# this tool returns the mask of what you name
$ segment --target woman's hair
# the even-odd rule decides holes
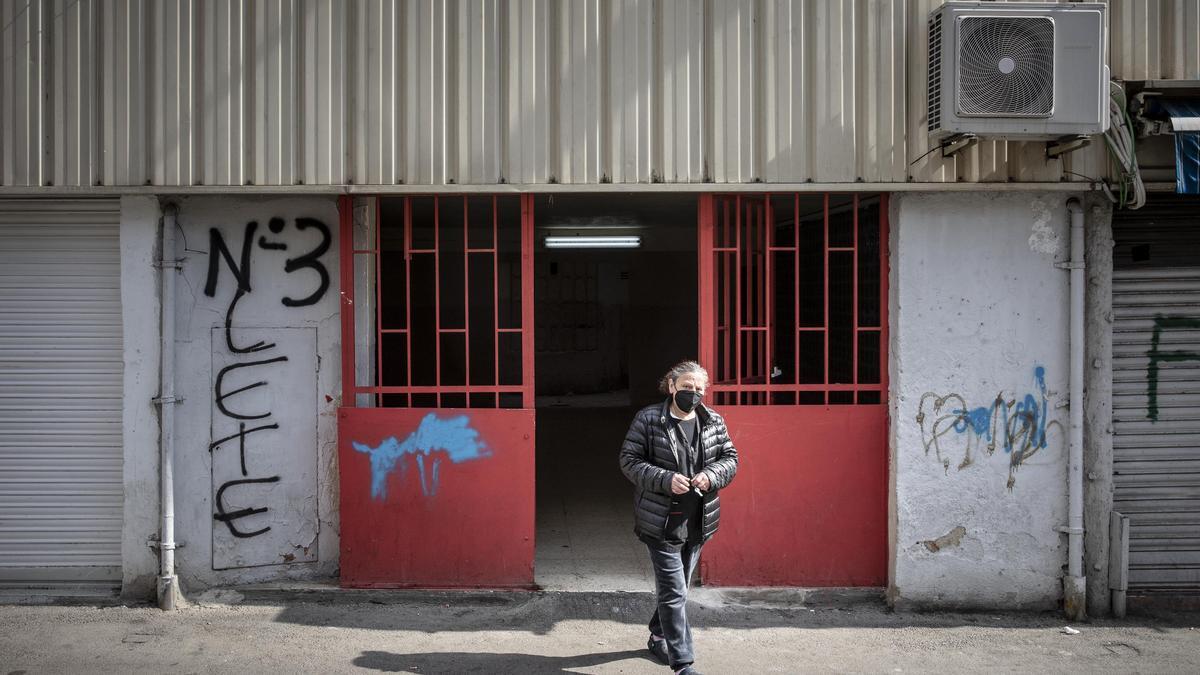
[[[659,381],[659,391],[664,394],[669,393],[669,383],[676,382],[682,375],[692,374],[701,376],[707,384],[709,377],[707,371],[697,361],[689,360],[685,360],[672,367]]]

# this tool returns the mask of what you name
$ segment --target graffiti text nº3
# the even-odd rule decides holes
[[[237,528],[236,520],[269,511],[266,507],[249,507],[228,512],[225,502],[225,492],[237,486],[277,483],[282,479],[278,475],[250,478],[246,460],[246,438],[252,434],[279,429],[279,424],[270,422],[271,410],[248,412],[231,405],[231,400],[238,395],[269,385],[265,379],[228,391],[223,382],[230,373],[240,369],[264,367],[287,361],[287,355],[266,356],[229,364],[219,371],[214,382],[214,404],[222,415],[237,421],[239,432],[211,441],[209,448],[211,454],[227,441],[238,440],[241,478],[227,481],[218,488],[214,500],[214,520],[224,523],[235,538],[251,538],[270,531],[270,526],[248,531]],[[240,299],[251,292],[251,268],[257,222],[252,220],[245,226],[240,256],[236,260],[218,229],[211,227],[208,269],[204,292],[207,297],[214,297],[218,286],[222,258],[237,282],[237,288],[226,310],[224,322],[226,348],[232,354],[255,354],[276,348],[276,344],[262,341],[240,346],[235,343],[233,335],[235,309]],[[286,307],[300,307],[315,304],[323,297],[329,286],[330,276],[320,258],[329,250],[332,239],[330,229],[321,221],[310,218],[297,218],[294,223],[297,230],[315,229],[321,236],[321,242],[310,251],[285,261],[284,272],[288,274],[305,268],[317,274],[318,285],[311,293],[298,299],[284,296],[280,301]],[[265,250],[287,250],[287,243],[269,238],[264,234],[258,238],[258,246]],[[280,235],[286,226],[283,218],[270,218],[267,229],[274,235]],[[247,421],[256,424],[247,429]]]

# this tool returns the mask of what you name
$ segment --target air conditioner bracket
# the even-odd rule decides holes
[[[1089,146],[1091,142],[1091,137],[1083,135],[1073,135],[1061,137],[1046,143],[1046,155],[1048,159],[1056,158],[1083,148]]]
[[[950,137],[941,143],[941,153],[943,157],[950,157],[977,144],[979,140],[978,136],[969,133],[965,134],[958,134]]]

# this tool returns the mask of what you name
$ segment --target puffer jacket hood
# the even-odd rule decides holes
[[[622,472],[635,486],[635,533],[644,540],[660,542],[664,540],[666,523],[674,497],[670,488],[671,478],[679,469],[677,441],[668,431],[667,418],[670,413],[670,397],[662,402],[644,407],[635,415],[620,450],[619,461]],[[702,533],[705,542],[717,531],[720,517],[719,490],[729,485],[737,471],[738,455],[731,441],[723,419],[716,411],[701,403],[696,409],[700,427],[700,471],[707,474],[713,487],[703,495]]]

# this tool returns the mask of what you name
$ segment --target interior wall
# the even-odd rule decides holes
[[[697,317],[697,197],[693,195],[561,195],[539,197],[535,205],[537,259],[539,276],[551,261],[595,261],[600,275],[599,297],[610,322],[620,317],[620,327],[606,326],[601,338],[616,344],[602,344],[595,354],[577,350],[554,353],[540,350],[545,343],[540,335],[537,371],[539,393],[599,391],[591,383],[608,382],[630,390],[631,403],[638,406],[658,400],[657,379],[677,361],[698,357]],[[545,235],[567,236],[583,234],[637,235],[642,243],[637,249],[599,251],[546,249],[543,243]],[[564,320],[563,308],[552,302],[543,303],[544,294],[537,294],[539,330],[544,330],[547,322]],[[614,358],[622,360],[623,379],[620,383],[611,378]],[[623,314],[617,308],[618,301],[624,305]],[[627,279],[619,278],[626,271]]]
[[[698,358],[698,338],[696,252],[692,251],[666,250],[641,251],[635,257],[630,280],[630,325],[628,342],[630,395],[632,404],[639,407],[662,398],[657,390],[658,380],[672,366],[681,360]],[[690,241],[695,245],[694,233]]]
[[[628,362],[626,349],[628,316],[630,255],[628,251],[590,251],[546,250],[536,261],[535,303],[537,364],[536,390],[538,395],[553,396],[607,392],[621,390],[627,386]]]

